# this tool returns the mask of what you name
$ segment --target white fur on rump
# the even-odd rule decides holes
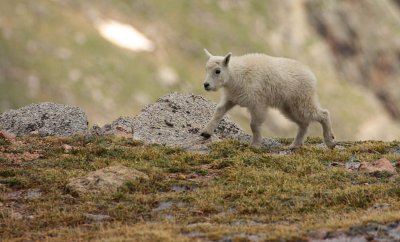
[[[297,135],[290,147],[295,148],[302,146],[310,122],[317,121],[322,125],[325,144],[330,148],[334,148],[335,144],[331,124],[329,113],[326,109],[321,109],[316,93],[316,77],[307,66],[295,60],[284,58],[270,56],[263,54],[249,54],[237,57],[233,56],[229,53],[225,56],[214,56],[206,50],[205,51],[209,58],[206,64],[206,78],[204,82],[204,86],[207,91],[215,91],[222,88],[223,94],[221,100],[216,109],[213,118],[201,132],[204,137],[209,137],[214,131],[224,114],[229,110],[236,105],[248,108],[251,115],[251,120],[250,124],[253,135],[252,145],[258,147],[261,145],[261,126],[265,119],[266,111],[270,107],[279,109],[286,117],[296,123],[299,127]]]

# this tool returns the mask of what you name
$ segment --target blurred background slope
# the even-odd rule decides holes
[[[396,0],[209,0],[196,1],[176,0],[172,1],[156,0],[12,0],[0,1],[0,112],[23,106],[32,102],[53,101],[82,107],[87,113],[91,122],[102,124],[112,121],[121,115],[134,116],[147,104],[172,91],[196,93],[218,101],[219,94],[202,91],[205,59],[203,48],[208,48],[213,54],[223,55],[231,50],[235,56],[250,52],[261,52],[276,56],[283,56],[300,60],[311,67],[319,79],[318,90],[322,105],[331,111],[335,133],[339,140],[377,139],[390,140],[400,138],[400,1]],[[295,134],[295,126],[272,109],[264,126],[264,135],[290,137]],[[248,115],[244,109],[236,108],[230,114],[248,131]],[[314,125],[311,129],[311,135],[320,135],[320,127]]]

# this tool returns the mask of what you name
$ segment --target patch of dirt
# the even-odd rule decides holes
[[[41,155],[43,154],[35,153],[26,152],[20,153],[10,153],[0,152],[0,157],[4,159],[6,159],[13,162],[14,163],[20,163],[33,161],[38,159],[43,156]]]
[[[191,181],[196,182],[207,182],[211,180],[216,178],[222,171],[221,169],[215,169],[211,167],[213,166],[206,164],[208,165],[201,165],[193,168],[198,171],[187,174],[181,173],[174,173],[170,175],[169,174],[169,178],[174,179]]]

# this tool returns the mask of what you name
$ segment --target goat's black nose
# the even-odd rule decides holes
[[[209,83],[204,83],[204,88],[207,88],[211,85]]]

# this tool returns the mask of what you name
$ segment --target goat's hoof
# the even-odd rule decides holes
[[[303,145],[302,144],[298,145],[300,144],[291,144],[288,148],[291,150],[299,149],[302,148]]]
[[[200,135],[205,138],[208,139],[211,137],[211,134],[210,134],[206,132],[201,132]]]
[[[251,146],[255,148],[261,148],[262,147],[261,143],[251,143]]]
[[[336,145],[336,142],[332,141],[330,142],[326,142],[326,146],[331,149],[334,149]]]

